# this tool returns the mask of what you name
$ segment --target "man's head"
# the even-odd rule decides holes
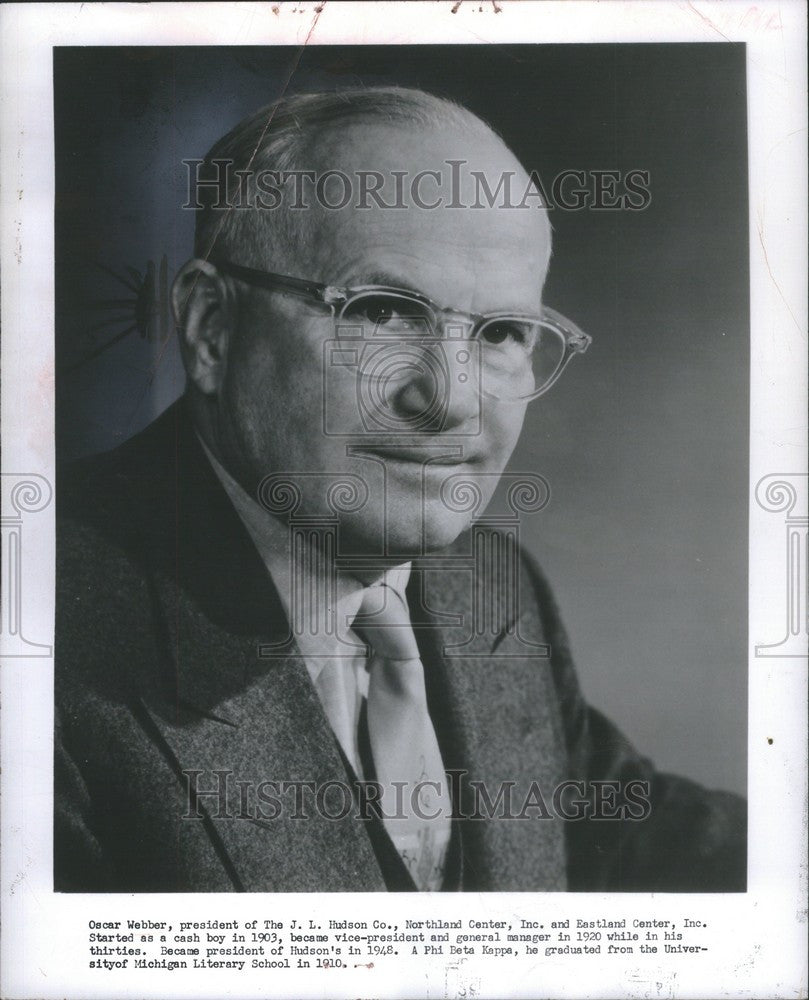
[[[368,499],[355,510],[341,513],[341,539],[352,553],[411,554],[446,546],[466,527],[470,513],[452,508],[452,487],[467,479],[477,485],[485,506],[516,443],[523,421],[526,402],[495,398],[479,391],[480,352],[464,314],[538,314],[550,252],[550,225],[536,197],[527,208],[511,208],[501,186],[506,175],[518,201],[529,177],[500,139],[469,111],[421,92],[391,88],[295,97],[255,114],[217,144],[206,159],[232,162],[229,204],[244,207],[208,207],[199,214],[195,256],[178,275],[173,294],[192,404],[199,431],[219,460],[252,495],[268,474],[286,474],[302,494],[298,514],[330,517],[329,486],[341,477],[364,482]],[[446,310],[442,342],[417,325],[408,338],[375,340],[363,347],[362,333],[341,326],[339,336],[351,350],[335,350],[338,307],[281,287],[258,287],[228,273],[225,262],[343,289],[369,285],[410,289]],[[401,330],[401,316],[373,315],[373,308],[365,314],[374,335]]]

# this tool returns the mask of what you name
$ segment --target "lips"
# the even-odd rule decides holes
[[[450,468],[473,464],[478,460],[473,456],[465,455],[462,449],[460,454],[454,456],[446,453],[458,448],[458,445],[447,445],[445,453],[435,448],[423,448],[410,446],[369,448],[367,454],[387,461],[408,463],[424,466]]]

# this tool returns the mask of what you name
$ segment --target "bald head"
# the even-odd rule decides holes
[[[491,128],[464,107],[421,91],[401,88],[372,88],[331,93],[296,95],[262,109],[239,124],[210,150],[197,177],[197,204],[204,206],[198,217],[194,255],[203,259],[225,258],[265,269],[335,280],[326,270],[334,259],[336,232],[369,224],[391,231],[423,228],[428,213],[447,208],[463,222],[462,206],[475,214],[503,208],[510,214],[522,216],[516,227],[533,231],[549,252],[550,229],[539,192],[512,153]],[[462,236],[463,225],[452,225],[446,235]],[[224,198],[223,187],[204,183],[214,178],[228,187]],[[310,270],[317,261],[318,275]]]

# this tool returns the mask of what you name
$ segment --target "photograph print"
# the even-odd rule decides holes
[[[54,48],[57,524],[56,530],[54,887],[57,892],[745,892],[747,876],[747,561],[749,352],[745,45],[727,43],[246,47],[58,47]]]

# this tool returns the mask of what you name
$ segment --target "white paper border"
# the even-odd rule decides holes
[[[52,894],[52,660],[3,656],[2,947],[4,997],[355,996],[443,995],[591,997],[786,997],[806,995],[806,658],[755,657],[755,645],[777,642],[785,630],[785,512],[766,510],[753,498],[756,484],[766,475],[802,473],[806,456],[806,8],[802,3],[672,2],[467,3],[123,4],[5,5],[2,9],[2,388],[3,472],[38,474],[53,482],[53,189],[52,45],[181,45],[430,43],[742,41],[748,45],[750,180],[751,350],[749,705],[750,876],[748,894],[728,896],[604,896],[503,894],[418,896],[68,896]],[[191,913],[194,918],[305,915],[315,910],[322,919],[362,914],[402,925],[405,915],[557,919],[589,913],[612,917],[653,914],[698,917],[723,931],[709,962],[610,959],[610,966],[520,961],[506,967],[479,959],[409,963],[335,972],[233,978],[206,973],[140,974],[124,979],[85,968],[86,920]],[[24,624],[31,638],[53,643],[53,503],[25,519]],[[806,516],[806,486],[791,516]]]

